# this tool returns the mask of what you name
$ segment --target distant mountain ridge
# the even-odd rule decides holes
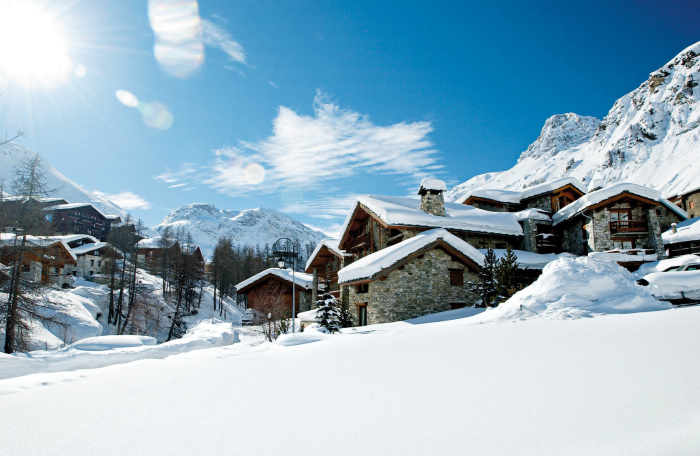
[[[53,167],[45,158],[43,162],[49,183],[49,187],[58,189],[54,197],[59,197],[64,199],[71,203],[90,203],[106,215],[118,215],[123,218],[126,216],[126,212],[116,204],[106,199],[102,198],[83,188],[67,178]],[[5,182],[5,192],[11,194],[11,184],[15,167],[25,158],[34,156],[35,152],[25,148],[13,142],[8,143],[0,146],[0,179],[4,178]]]
[[[700,186],[700,86],[700,42],[687,48],[660,69],[650,74],[649,78],[635,90],[618,99],[603,120],[571,113],[552,116],[546,121],[539,137],[520,156],[513,168],[505,171],[478,175],[455,187],[445,196],[453,202],[473,190],[481,188],[518,190],[536,184],[568,176],[575,177],[587,184],[593,179],[602,179],[606,185],[621,182],[632,182],[659,190],[666,196],[671,196]]]
[[[304,225],[290,216],[272,209],[260,208],[238,211],[219,209],[211,204],[198,203],[185,205],[165,217],[163,221],[153,229],[161,233],[166,226],[176,229],[180,227],[191,234],[195,243],[201,247],[205,257],[210,258],[214,248],[221,236],[230,237],[236,246],[271,246],[279,238],[286,237],[298,242],[303,246],[309,243],[315,245],[327,236]]]

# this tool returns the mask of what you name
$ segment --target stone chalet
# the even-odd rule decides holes
[[[74,279],[66,272],[69,268],[77,265],[76,257],[71,253],[66,241],[44,237],[26,236],[26,243],[25,248],[20,258],[20,265],[22,277],[29,282],[39,282],[53,284],[63,287],[70,287]],[[22,243],[22,238],[15,238],[15,234],[1,233],[0,238],[0,262],[11,266],[16,260],[14,256],[17,250],[9,247]]]
[[[341,299],[341,293],[338,281],[338,271],[351,262],[352,255],[344,252],[338,248],[339,240],[335,239],[324,239],[318,244],[306,263],[305,268],[305,272],[312,275],[313,279],[314,287],[312,287],[312,303],[315,303],[318,299],[316,290],[325,285],[326,279],[330,279],[330,293],[337,299]]]
[[[489,189],[481,189],[472,191],[461,197],[455,202],[495,212],[513,212],[518,214],[518,220],[523,228],[524,235],[520,250],[539,253],[551,253],[561,251],[560,239],[554,231],[551,216],[555,213],[577,200],[586,194],[586,186],[574,178],[568,177],[529,187],[521,191]]]
[[[46,215],[46,220],[52,223],[55,232],[65,234],[85,234],[93,236],[103,242],[107,240],[112,224],[121,222],[120,217],[115,215],[105,215],[95,207],[88,203],[76,203],[72,204],[60,204],[51,206],[44,208]]]
[[[348,300],[355,325],[361,326],[409,319],[432,313],[464,307],[475,298],[466,290],[467,282],[479,280],[477,274],[483,262],[483,255],[468,243],[444,229],[434,229],[421,232],[405,240],[363,257],[340,270],[338,274],[340,284],[348,291]]]
[[[106,267],[108,263],[112,258],[121,260],[124,257],[109,244],[104,242],[97,242],[95,243],[90,243],[71,249],[71,253],[75,256],[77,265],[67,271],[72,275],[89,279],[94,276],[106,274],[108,271]]]
[[[690,254],[700,255],[700,218],[696,217],[676,224],[672,224],[671,229],[662,233],[662,238],[667,254],[670,258]]]
[[[563,250],[577,255],[586,255],[592,252],[606,252],[623,253],[628,250],[652,250],[657,254],[654,260],[666,258],[661,233],[670,228],[672,224],[686,219],[687,215],[683,210],[661,196],[658,191],[632,183],[620,183],[595,191],[591,192],[556,213],[552,217],[555,229],[561,234]]]
[[[689,218],[694,218],[700,216],[700,187],[696,187],[681,193],[668,197],[667,199],[688,213]]]
[[[292,273],[291,269],[269,268],[236,285],[237,303],[244,303],[246,309],[250,308],[265,315],[271,312],[283,312],[288,311],[291,316],[292,309]],[[296,313],[312,309],[312,296],[313,276],[295,271],[294,276],[295,309]]]

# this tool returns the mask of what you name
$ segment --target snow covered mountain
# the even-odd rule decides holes
[[[44,160],[44,165],[47,175],[49,188],[57,188],[56,194],[51,196],[59,197],[65,199],[70,203],[89,203],[93,205],[106,215],[118,215],[124,218],[127,214],[122,208],[108,200],[101,198],[71,181],[53,167],[48,161]],[[33,157],[34,152],[11,142],[0,146],[0,179],[5,179],[5,192],[12,194],[10,186],[13,178],[14,167],[21,162],[21,160],[27,157]]]
[[[210,258],[216,244],[221,236],[231,237],[235,245],[259,246],[264,247],[266,243],[271,246],[278,238],[285,237],[300,242],[302,246],[308,243],[315,245],[327,236],[317,231],[312,230],[288,215],[271,209],[259,208],[241,211],[236,211],[217,209],[214,205],[197,203],[185,205],[170,214],[158,225],[154,229],[161,233],[166,226],[176,229],[182,227],[192,235],[195,243],[201,247],[205,257]]]
[[[616,101],[609,113],[602,121],[572,113],[552,116],[546,121],[539,138],[522,153],[514,167],[506,171],[479,175],[453,188],[447,195],[447,200],[454,201],[477,188],[510,189],[517,190],[543,182],[566,176],[574,177],[588,184],[593,179],[602,179],[606,185],[619,182],[630,182],[648,186],[659,190],[666,196],[671,196],[700,185],[700,162],[697,158],[700,151],[700,91],[700,42],[687,48],[660,69],[652,73],[649,78],[636,89]]]

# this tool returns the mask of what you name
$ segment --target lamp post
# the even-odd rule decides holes
[[[292,282],[292,333],[295,333],[295,296],[296,292],[295,285],[295,259],[299,255],[297,246],[293,241],[287,238],[279,238],[273,245],[272,252],[274,256],[278,256],[277,262],[280,269],[285,269],[285,260],[291,260]]]

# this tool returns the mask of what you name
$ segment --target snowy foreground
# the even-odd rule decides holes
[[[461,309],[398,323],[349,329],[336,336],[312,331],[281,337],[278,343],[262,343],[251,328],[234,328],[243,335],[231,345],[99,368],[27,375],[0,381],[0,427],[7,438],[0,439],[0,455],[178,454],[439,455],[447,454],[588,455],[700,455],[700,306],[675,308],[652,299],[642,287],[634,286],[634,276],[618,267],[585,259],[559,260],[547,266],[540,281],[495,310]],[[110,351],[108,338],[103,346],[89,340],[82,340],[83,350]],[[120,438],[102,440],[105,430]]]

